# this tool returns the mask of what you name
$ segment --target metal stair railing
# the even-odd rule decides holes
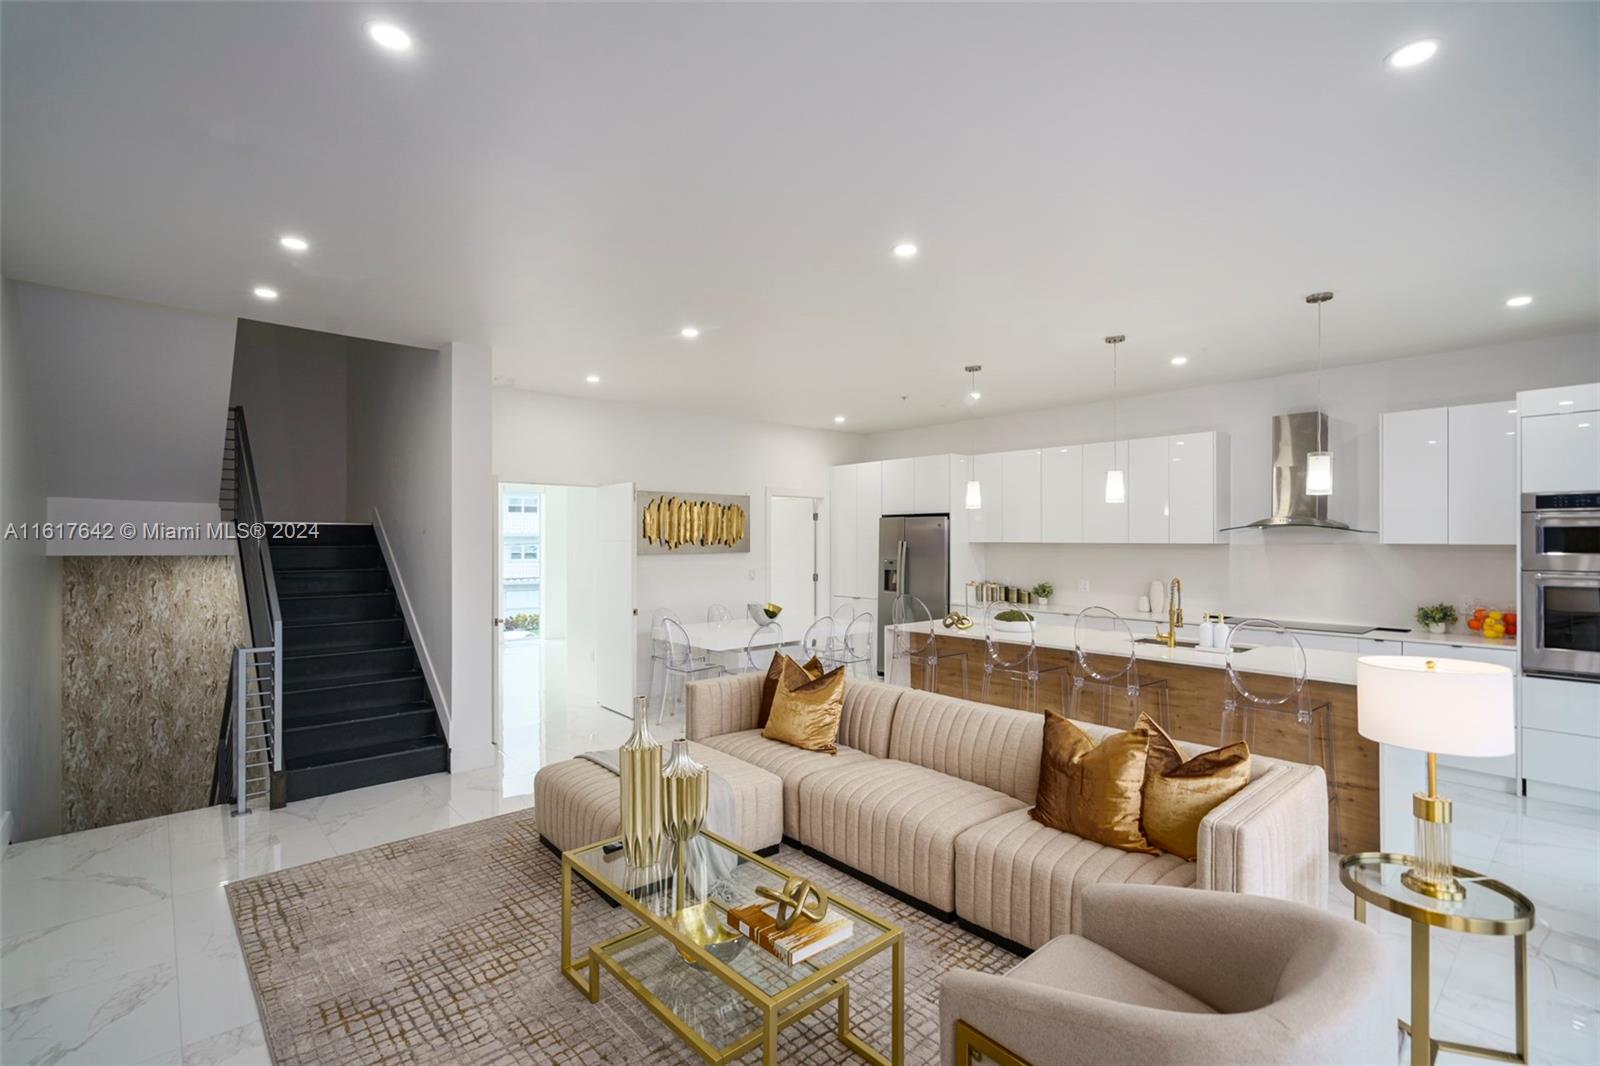
[[[283,671],[283,624],[271,558],[267,524],[263,514],[243,407],[235,406],[229,411],[219,500],[222,514],[234,527],[249,636],[248,645],[235,649],[221,735],[213,802],[229,801],[237,814],[248,813],[250,800],[264,798],[271,804],[273,774],[283,772],[282,715]],[[225,776],[228,784],[225,796],[215,794]]]

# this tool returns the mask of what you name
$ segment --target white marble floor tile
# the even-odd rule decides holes
[[[177,816],[171,832],[172,890],[177,895],[231,881],[331,857],[336,851],[316,819],[284,814],[278,810],[234,818],[226,808],[216,807],[203,811],[204,817],[196,817],[196,811]]]
[[[6,936],[0,946],[0,1004],[7,1007],[175,961],[175,939],[173,909],[168,902],[162,901]]]
[[[228,951],[221,948],[221,940],[213,940],[211,951],[180,957],[178,961],[178,985],[181,1033],[185,1046],[259,1021],[254,995],[241,951],[235,942]]]
[[[149,874],[83,873],[52,874],[23,880],[7,880],[0,895],[0,933],[9,936],[60,925],[86,917],[108,914],[170,900],[170,869],[164,868]]]
[[[175,965],[169,962],[0,1010],[4,1030],[0,1034],[0,1060],[7,1063],[90,1064],[137,1063],[162,1060],[181,1050],[177,974]]]
[[[167,818],[153,818],[10,845],[0,869],[0,878],[4,883],[50,876],[61,878],[74,876],[125,875],[151,877],[167,865],[169,824]]]
[[[185,1045],[182,1051],[183,1063],[187,1066],[272,1066],[260,1024],[254,1022]]]

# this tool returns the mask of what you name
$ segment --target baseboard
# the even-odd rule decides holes
[[[447,742],[451,729],[451,715],[448,700],[440,685],[428,648],[417,623],[415,613],[405,587],[404,578],[398,566],[378,508],[374,506],[372,510],[372,524],[379,546],[395,588],[396,598],[417,656]],[[455,765],[455,754],[452,749],[452,773]]]

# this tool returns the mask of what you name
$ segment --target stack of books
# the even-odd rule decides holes
[[[795,965],[848,939],[854,932],[850,918],[829,913],[820,920],[813,920],[803,915],[797,917],[787,929],[778,929],[776,915],[777,903],[753,904],[727,910],[727,922],[729,926],[788,965]]]

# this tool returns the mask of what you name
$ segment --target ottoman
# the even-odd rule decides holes
[[[586,759],[575,758],[543,766],[534,777],[534,804],[540,835],[553,850],[560,852],[619,835],[620,829],[618,776]],[[782,836],[783,788],[780,777],[728,754],[691,741],[690,754],[731,786],[737,815],[732,841],[751,851],[765,855],[775,852]]]

